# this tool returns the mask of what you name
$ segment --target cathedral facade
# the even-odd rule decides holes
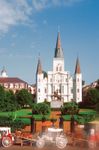
[[[53,60],[53,67],[52,71],[49,71],[46,73],[43,71],[41,62],[39,57],[37,66],[36,79],[36,83],[37,99],[36,97],[37,103],[38,103],[46,101],[51,102],[52,107],[60,107],[60,106],[64,104],[62,103],[74,101],[77,102],[77,103],[82,101],[82,73],[81,73],[79,60],[77,57],[76,63],[74,75],[72,77],[68,71],[65,71],[64,64],[64,57],[63,50],[61,46],[60,34],[58,31],[58,34],[56,44],[55,52]]]

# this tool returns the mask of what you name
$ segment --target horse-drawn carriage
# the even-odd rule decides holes
[[[35,142],[37,147],[39,148],[43,148],[44,147],[46,143],[54,143],[57,147],[61,149],[66,147],[67,143],[68,142],[66,137],[63,132],[63,129],[57,128],[49,128],[44,132],[40,134],[36,134],[35,138],[34,135],[33,135],[30,133],[26,134],[28,133],[16,132],[18,133],[14,135],[14,138],[11,133],[11,128],[9,127],[0,127],[0,142],[3,147],[9,147],[14,143],[16,143],[16,140],[17,138],[21,140],[21,147],[25,141],[31,143],[31,145]]]
[[[61,149],[66,147],[68,141],[66,135],[64,135],[63,130],[64,129],[56,128],[49,128],[45,130],[46,131],[40,133],[36,133],[33,135],[29,133],[25,133],[17,132],[16,137],[17,138],[21,139],[21,146],[25,143],[23,142],[28,142],[32,145],[34,142],[38,148],[42,148],[47,144],[49,143],[54,144],[59,148]]]
[[[11,133],[11,128],[9,127],[0,127],[0,145],[4,147],[8,147],[12,145],[14,140],[14,139]]]
[[[44,147],[46,143],[54,143],[58,148],[62,149],[66,147],[68,141],[66,137],[63,132],[63,129],[57,128],[48,128],[47,131],[43,132],[42,134],[38,136],[36,142],[36,146],[39,148],[43,148]]]

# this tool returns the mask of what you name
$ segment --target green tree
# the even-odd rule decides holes
[[[67,102],[69,103],[65,103],[63,106],[62,108],[61,106],[61,113],[64,114],[62,115],[67,114],[71,115],[78,114],[79,110],[78,104],[74,102]]]
[[[4,86],[3,88],[0,84],[0,111],[4,111],[3,110],[5,106],[5,93]]]
[[[79,111],[79,108],[77,103],[73,102],[67,102],[69,103],[64,103],[66,104],[62,107],[61,108],[61,114],[64,115],[70,115],[71,117],[70,122],[71,120],[70,127],[71,132],[72,134],[75,130],[75,120],[74,115],[77,115]]]
[[[36,115],[38,114],[42,116],[42,122],[46,120],[45,114],[46,115],[50,113],[50,106],[44,102],[45,103],[37,103],[39,104],[35,103],[33,104],[32,107],[32,115]],[[35,127],[34,123],[35,125],[35,120],[34,116],[31,118],[31,132],[35,132],[34,125]],[[43,127],[42,125],[42,129],[43,131]]]
[[[44,103],[40,103],[36,104],[34,103],[32,107],[32,113],[34,114],[38,114],[45,115],[50,113],[50,106],[48,104]]]
[[[97,81],[96,89],[98,89],[99,91],[99,78]]]
[[[16,129],[22,129],[26,124],[21,120],[14,120],[14,122],[11,116],[7,116],[3,117],[5,116],[0,116],[0,126],[2,127],[6,126],[4,127],[8,126],[6,127],[11,127],[11,130],[15,132]]]
[[[33,103],[32,108],[32,114],[39,114],[38,105],[37,103]]]
[[[79,107],[78,104],[77,104],[74,102],[68,102],[70,103],[65,103],[65,104],[61,109],[62,116],[63,115],[70,115],[71,119],[70,118],[71,124],[70,128],[72,133],[74,132],[75,128],[75,121],[80,124],[85,124],[89,122],[90,121],[94,120],[95,119],[96,111],[92,110],[88,111],[89,110],[85,111],[81,111],[83,112],[79,111]]]
[[[27,91],[26,89],[23,89],[21,90],[16,93],[16,99],[21,109],[22,108],[27,107],[27,106],[31,106],[33,102],[32,101],[32,94]]]
[[[14,91],[8,90],[10,91],[5,91],[5,108],[4,106],[5,111],[13,111],[17,110],[18,106],[18,104],[16,100],[15,95],[13,92]]]
[[[95,104],[99,103],[99,90],[95,88],[90,88],[92,89],[88,90],[87,95],[87,99],[93,103],[91,104]]]
[[[49,113],[50,113],[50,108],[48,104],[44,103],[38,103],[38,106],[39,114],[45,115]]]
[[[17,104],[14,93],[12,92],[14,91],[9,90],[5,90],[4,87],[0,86],[0,111],[15,111],[17,108]]]

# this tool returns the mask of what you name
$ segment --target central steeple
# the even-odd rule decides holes
[[[63,72],[64,70],[64,59],[63,50],[61,46],[60,32],[58,32],[56,44],[55,52],[53,60],[53,71],[56,72]]]
[[[54,57],[57,58],[63,58],[64,56],[63,55],[63,51],[61,47],[61,46],[60,33],[58,31],[58,34],[56,44],[55,53]]]

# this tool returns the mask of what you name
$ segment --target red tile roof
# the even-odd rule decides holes
[[[7,77],[3,78],[5,77],[0,77],[0,83],[23,83],[27,84],[28,83],[16,77]]]

